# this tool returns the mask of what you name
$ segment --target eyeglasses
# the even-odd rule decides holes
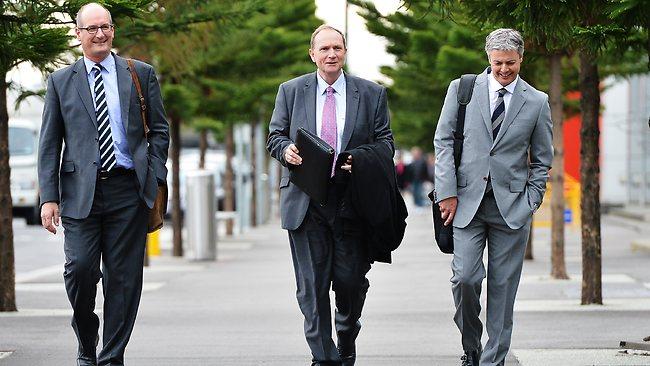
[[[85,30],[90,34],[96,34],[99,29],[101,29],[103,33],[105,33],[112,32],[114,27],[112,24],[104,24],[100,26],[93,25],[86,27],[78,27],[78,29]]]

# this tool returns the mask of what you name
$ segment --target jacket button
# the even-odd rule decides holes
[[[97,165],[97,162],[95,161],[93,161],[93,165]]]
[[[488,177],[483,177],[483,180],[487,182],[488,181]]]
[[[98,139],[99,138],[95,137],[95,141],[98,141]]]

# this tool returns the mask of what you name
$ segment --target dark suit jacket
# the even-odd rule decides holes
[[[280,205],[282,228],[290,230],[296,230],[303,221],[309,204],[309,196],[289,181],[289,172],[284,156],[285,149],[295,141],[297,130],[302,127],[316,134],[316,101],[317,79],[315,72],[295,78],[280,85],[270,123],[267,148],[271,155],[284,166],[280,183]],[[346,120],[341,143],[341,151],[362,145],[376,142],[385,144],[394,152],[393,138],[390,128],[385,88],[375,83],[346,74]]]
[[[375,261],[391,263],[391,252],[399,246],[403,238],[406,226],[407,208],[397,186],[393,157],[393,153],[384,143],[363,145],[340,154],[337,165],[342,165],[349,155],[353,155],[353,164],[352,175],[342,170],[337,171],[337,179],[341,176],[348,177],[341,217],[355,219],[361,222],[364,230],[363,241],[367,248],[368,258],[371,262]]]
[[[99,164],[98,159],[98,129],[94,106],[83,58],[73,64],[51,74],[48,80],[38,154],[38,169],[41,205],[46,202],[60,202],[60,215],[78,219],[87,217],[92,206]],[[148,207],[152,208],[157,192],[157,184],[166,182],[167,170],[165,166],[169,145],[168,125],[163,107],[159,84],[152,66],[134,59],[136,71],[140,80],[143,94],[146,101],[149,131],[148,142],[144,135],[144,130],[137,93],[126,60],[114,54],[115,58],[122,119],[138,182],[138,193]],[[61,160],[62,145],[65,141],[63,152]]]

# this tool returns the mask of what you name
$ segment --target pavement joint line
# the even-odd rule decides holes
[[[650,357],[638,354],[630,353],[621,353],[619,349],[512,349],[511,352],[517,359],[521,366],[546,366],[551,365],[574,366],[623,366],[627,365],[632,366],[647,365]]]
[[[41,268],[27,272],[17,274],[15,282],[18,283],[30,282],[38,278],[58,273],[63,274],[64,264],[60,264]]]
[[[580,299],[564,299],[542,300],[532,300],[526,299],[515,301],[515,312],[569,312],[573,311],[578,312],[627,311],[650,311],[650,298],[614,298],[612,299],[604,299],[604,305],[580,305]]]
[[[73,311],[70,307],[70,309],[21,309],[19,308],[17,312],[0,312],[0,318],[12,318],[35,317],[62,317],[60,316],[70,317],[73,315]],[[104,311],[100,308],[95,308],[94,312],[99,315]]]
[[[520,282],[523,284],[532,284],[537,283],[541,284],[546,283],[551,284],[574,283],[582,283],[582,273],[569,274],[569,279],[565,280],[551,278],[549,275],[523,275]],[[635,283],[638,281],[626,274],[619,274],[616,273],[612,274],[602,274],[602,283],[620,284],[629,283]]]
[[[39,293],[60,292],[65,293],[65,287],[63,282],[58,282],[54,283],[24,283],[16,284],[16,292],[34,292]],[[163,287],[167,283],[163,282],[148,282],[144,281],[142,292],[148,292],[157,290]],[[102,293],[102,286],[99,282],[97,288],[98,293]]]

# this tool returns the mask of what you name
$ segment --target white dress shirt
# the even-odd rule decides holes
[[[343,130],[345,125],[346,107],[346,83],[344,74],[342,71],[341,74],[333,84],[331,85],[334,90],[334,94],[336,107],[337,137],[337,145],[336,152],[337,154],[341,152],[341,146]],[[317,76],[316,105],[316,133],[320,138],[324,105],[326,100],[326,90],[329,85],[317,72]]]
[[[497,106],[496,105],[499,93],[498,92],[501,88],[505,88],[507,92],[504,95],[503,100],[504,98],[505,110],[507,116],[509,103],[511,99],[516,85],[520,77],[517,75],[516,79],[505,87],[500,84],[495,78],[493,73],[491,72],[488,76],[489,83],[488,83],[490,102],[490,117],[493,113]]]

